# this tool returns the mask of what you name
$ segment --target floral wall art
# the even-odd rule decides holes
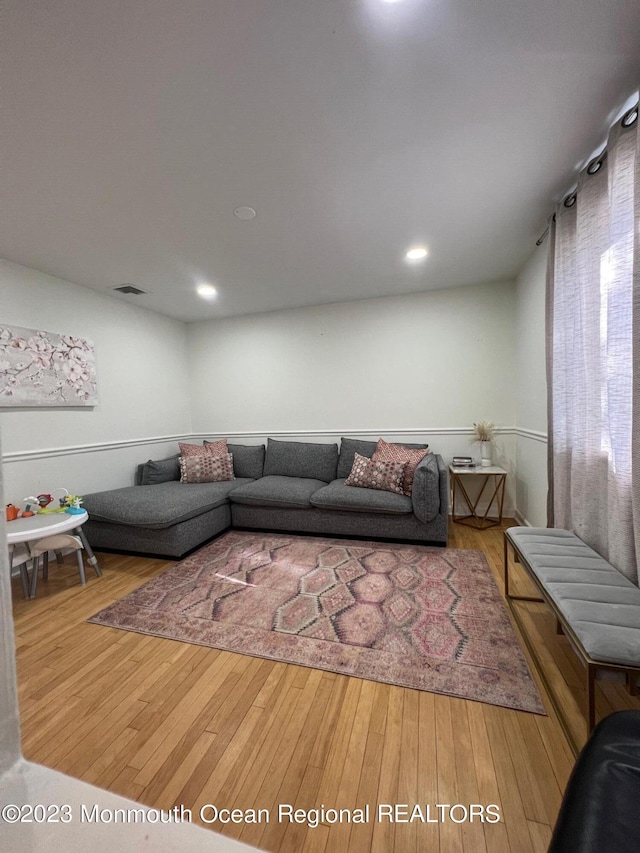
[[[94,346],[91,342],[71,335],[61,335],[45,331],[0,325],[0,407],[93,406],[97,404],[97,393]]]

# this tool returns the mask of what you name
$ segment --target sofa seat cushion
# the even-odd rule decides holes
[[[345,477],[334,481],[315,492],[311,498],[312,505],[318,508],[347,511],[384,513],[391,514],[407,514],[412,512],[412,501],[410,497],[392,492],[345,485]]]
[[[235,479],[230,481],[194,484],[187,484],[173,481],[150,486],[134,486],[90,494],[83,496],[83,506],[89,514],[91,520],[154,529],[166,528],[197,516],[228,502],[228,494],[240,484],[250,483],[250,480]]]
[[[327,484],[323,481],[315,479],[273,475],[263,477],[259,480],[242,485],[232,490],[229,496],[232,502],[252,506],[271,506],[297,508],[311,508],[310,498],[319,489]]]

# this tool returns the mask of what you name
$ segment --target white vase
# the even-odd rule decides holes
[[[481,467],[490,467],[492,464],[492,450],[490,441],[480,441]]]

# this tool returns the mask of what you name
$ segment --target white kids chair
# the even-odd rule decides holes
[[[30,549],[30,555],[33,560],[30,593],[30,598],[35,598],[40,557],[43,557],[43,580],[48,580],[48,556],[50,551],[60,552],[64,549],[75,550],[81,584],[85,585],[86,581],[82,552],[83,547],[80,537],[74,535],[62,533],[37,540]],[[100,575],[96,566],[96,575]]]
[[[10,574],[13,568],[20,568],[23,590],[25,599],[29,597],[29,578],[27,566],[31,559],[30,553],[25,543],[20,543],[16,544],[10,544],[8,548],[9,554],[9,566]]]

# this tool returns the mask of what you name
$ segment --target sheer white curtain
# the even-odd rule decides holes
[[[606,151],[582,173],[576,193],[559,206],[550,249],[552,253],[548,279],[548,372],[550,395],[550,467],[551,481],[550,524],[572,530],[637,584],[640,559],[640,143],[636,109],[612,127]]]

